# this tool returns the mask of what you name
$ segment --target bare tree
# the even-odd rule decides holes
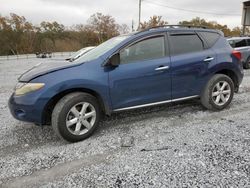
[[[108,15],[104,15],[101,13],[96,13],[89,18],[88,23],[89,23],[87,27],[89,27],[89,29],[92,29],[94,33],[96,33],[98,37],[100,43],[105,41],[106,40],[115,36],[119,35],[119,28],[117,23],[116,25],[115,19],[112,17]]]
[[[126,24],[120,24],[122,25],[118,25],[120,35],[121,34],[128,34],[130,31],[130,29],[128,25]]]
[[[158,26],[166,25],[169,23],[166,21],[162,20],[162,16],[158,16],[154,15],[155,16],[150,17],[149,21],[145,21],[142,23],[140,23],[140,29],[144,29]]]

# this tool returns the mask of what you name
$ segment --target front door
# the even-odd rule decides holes
[[[166,34],[158,34],[160,35],[148,36],[140,39],[124,48],[120,52],[120,65],[109,72],[110,95],[111,97],[113,109],[116,110],[129,107],[133,107],[143,105],[148,105],[152,103],[161,102],[171,100],[171,81],[170,62],[170,58],[168,54],[168,49],[166,41]]]

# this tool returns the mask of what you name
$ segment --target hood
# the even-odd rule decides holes
[[[64,61],[62,61],[58,62],[54,61],[52,62],[47,62],[41,63],[33,67],[21,75],[18,79],[21,82],[28,82],[33,79],[40,76],[56,71],[63,69],[64,69],[81,65],[82,63],[75,63]]]

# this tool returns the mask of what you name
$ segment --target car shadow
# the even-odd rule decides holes
[[[184,113],[190,112],[195,113],[195,112],[204,110],[197,99],[196,100],[192,100],[181,102],[177,102],[169,104],[162,105],[149,107],[127,111],[121,112],[117,112],[108,117],[107,115],[101,120],[100,125],[97,129],[92,136],[92,138],[98,137],[102,137],[102,132],[109,132],[110,129],[116,129],[118,126],[120,132],[122,130],[126,131],[127,127],[124,127],[124,124],[139,123],[137,122],[145,121],[152,118],[167,117],[171,118],[174,117],[180,119]],[[14,126],[13,135],[17,140],[17,145],[23,145],[27,144],[30,146],[38,146],[50,144],[57,145],[63,145],[68,143],[64,141],[56,136],[51,126],[37,126],[30,123],[22,123],[25,125],[18,125]],[[19,124],[21,122],[15,122]],[[19,127],[22,126],[22,128]]]
[[[204,111],[205,109],[200,105],[200,101],[197,99],[192,99],[194,100],[189,100],[185,101],[159,105],[155,106],[131,110],[128,111],[118,112],[115,113],[110,116],[105,116],[101,122],[99,127],[95,133],[96,137],[102,131],[108,132],[110,128],[111,129],[133,123],[135,124],[139,122],[143,122],[151,119],[152,118],[161,118],[161,117],[165,118],[167,117],[172,118],[176,118],[180,119],[186,113],[190,112],[194,113],[200,111]],[[125,126],[124,129],[128,128]]]

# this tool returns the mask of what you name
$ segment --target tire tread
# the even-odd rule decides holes
[[[217,80],[222,79],[226,79],[230,82],[232,93],[231,100],[232,100],[234,92],[234,84],[231,78],[224,74],[215,74],[208,82],[201,95],[201,102],[203,106],[209,110],[213,110],[213,111],[217,110],[221,110],[225,108],[231,101],[229,101],[227,105],[220,107],[213,105],[211,101],[210,94],[210,93],[214,86],[214,84]]]
[[[68,103],[69,102],[75,98],[80,97],[80,96],[86,98],[90,98],[88,99],[95,101],[97,105],[98,104],[96,98],[93,96],[87,93],[79,92],[76,92],[68,94],[61,98],[55,106],[52,113],[51,121],[52,127],[57,136],[64,140],[71,142],[75,142],[83,140],[91,135],[94,130],[93,130],[89,133],[90,132],[86,133],[86,135],[83,139],[79,139],[65,138],[60,131],[59,126],[60,122],[60,116],[62,111]],[[100,112],[98,109],[95,109],[99,111],[96,113]],[[99,121],[99,118],[98,119]]]

